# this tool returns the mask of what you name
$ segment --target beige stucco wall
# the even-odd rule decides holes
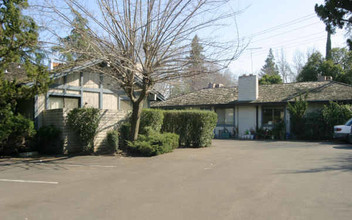
[[[256,107],[254,106],[239,106],[238,109],[238,114],[235,116],[239,116],[237,118],[239,133],[240,136],[245,134],[245,132],[248,128],[248,130],[253,129],[255,130],[256,126]]]

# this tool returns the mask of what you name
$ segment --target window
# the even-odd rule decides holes
[[[230,108],[226,108],[228,109],[216,109],[216,112],[218,116],[218,124],[225,125],[233,125],[234,121],[234,109]]]
[[[60,97],[50,96],[49,99],[49,109],[60,109],[65,108],[69,109],[78,108],[79,106],[79,98],[64,97]]]
[[[284,119],[284,111],[282,107],[267,107],[263,108],[263,113],[262,124],[265,125],[272,125],[281,121]]]

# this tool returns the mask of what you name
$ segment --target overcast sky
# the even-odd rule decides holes
[[[230,67],[231,71],[238,76],[239,75],[251,73],[251,47],[253,55],[253,71],[256,75],[260,71],[268,54],[269,49],[273,47],[274,56],[281,52],[281,48],[286,55],[288,61],[291,62],[296,51],[300,51],[304,53],[308,50],[316,49],[325,54],[326,35],[324,23],[316,16],[314,9],[316,3],[323,3],[323,0],[238,0],[233,1],[234,8],[247,8],[242,14],[237,17],[239,31],[241,36],[245,37],[251,41],[247,49],[238,60],[232,63]],[[332,47],[342,47],[346,46],[343,31],[338,31],[332,38]]]

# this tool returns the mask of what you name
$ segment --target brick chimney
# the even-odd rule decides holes
[[[258,78],[257,75],[249,74],[251,75],[243,75],[239,77],[238,84],[238,101],[253,101],[257,99],[259,94],[258,82]]]

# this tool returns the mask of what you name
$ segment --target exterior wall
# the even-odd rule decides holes
[[[67,109],[54,109],[50,110],[47,110],[43,111],[43,126],[46,126],[53,125],[58,128],[62,131],[61,138],[63,142],[63,152],[66,153],[73,153],[78,152],[81,150],[81,146],[78,138],[74,132],[66,125],[66,118],[68,111]]]
[[[241,136],[245,134],[246,130],[254,129],[255,131],[256,127],[256,107],[254,106],[239,106],[238,109],[238,115],[237,119],[238,125],[239,134],[237,135]]]
[[[77,72],[67,75],[67,83],[65,84],[72,86],[80,86],[80,74]]]
[[[45,110],[43,113],[43,126],[53,125],[61,129],[62,133],[63,147],[64,153],[73,153],[81,151],[81,145],[77,136],[66,124],[67,115],[70,109],[54,109],[52,110]],[[128,113],[114,110],[101,110],[100,114],[101,114],[98,130],[98,132],[95,138],[94,143],[95,148],[94,149],[95,152],[100,151],[104,151],[104,148],[107,147],[107,139],[106,141],[107,132],[113,129],[118,127],[119,123],[124,120]]]
[[[100,80],[99,78],[99,74],[95,73],[84,73],[83,86],[83,87],[90,88],[99,88],[99,84]]]
[[[43,116],[42,114],[45,109],[45,99],[46,99],[44,95],[37,95],[35,99],[35,104],[34,102],[35,107],[34,114],[36,125],[37,128],[40,128],[42,126],[43,122]]]
[[[258,78],[256,75],[252,75],[252,74],[248,76],[244,75],[239,77],[238,86],[238,101],[252,101],[257,99],[258,97],[259,92],[258,83]]]
[[[118,109],[118,95],[116,94],[103,94],[103,109],[110,109],[114,110]]]
[[[111,130],[116,129],[122,121],[126,120],[127,114],[128,116],[127,112],[123,111],[111,110],[101,110],[100,112],[101,116],[97,134],[95,138],[94,144],[95,148],[94,150],[95,152],[100,151],[104,151],[104,148],[108,146],[107,139],[107,132]]]
[[[83,96],[82,97],[84,105],[84,106],[96,108],[99,108],[99,93],[89,92],[83,92]]]

